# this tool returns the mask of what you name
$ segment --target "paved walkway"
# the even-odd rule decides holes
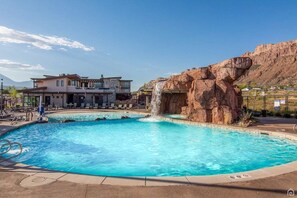
[[[219,197],[228,198],[232,197],[245,198],[268,197],[270,198],[279,197],[287,197],[287,190],[291,188],[293,189],[297,189],[297,172],[295,172],[279,176],[247,182],[242,182],[219,185],[187,185],[175,186],[153,187],[128,187],[104,185],[89,185],[60,181],[55,182],[47,185],[28,188],[21,187],[19,184],[21,180],[28,176],[9,172],[0,172],[0,197],[7,198],[11,197],[15,198],[20,197],[47,197],[64,198],[71,197],[75,198],[96,197],[154,197],[158,198],[167,197],[173,198],[178,197],[185,197],[194,198],[201,197],[206,198]]]
[[[268,117],[258,117],[260,118],[256,118],[260,121],[254,125],[256,126],[250,127],[259,129],[266,130],[274,132],[280,132],[293,133],[297,134],[297,129],[296,127],[296,132],[293,131],[293,126],[297,124],[297,120],[296,118],[292,118],[288,119],[289,118]]]

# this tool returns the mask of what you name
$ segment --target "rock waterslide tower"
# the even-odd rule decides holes
[[[169,78],[165,83],[163,87],[160,108],[160,113],[166,113],[175,114],[179,113],[187,115],[188,119],[192,121],[213,123],[220,124],[232,124],[239,116],[242,103],[242,98],[240,89],[232,84],[233,82],[243,75],[252,66],[252,60],[247,57],[236,57],[210,66],[186,71],[178,75],[175,75]]]

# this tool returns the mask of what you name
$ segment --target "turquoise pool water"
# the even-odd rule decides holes
[[[66,119],[78,121],[95,121],[96,118],[116,119],[120,119],[123,116],[127,116],[131,118],[137,118],[144,117],[144,115],[138,114],[129,113],[121,112],[117,113],[111,112],[100,112],[98,113],[87,113],[73,114],[67,113],[69,114],[48,114],[47,117],[49,118],[49,122],[58,122]]]
[[[186,116],[185,115],[177,114],[164,114],[163,116],[168,118],[179,119],[186,119]]]
[[[55,170],[96,175],[119,176],[174,176],[197,175],[210,175],[239,172],[274,166],[297,160],[297,143],[286,140],[274,138],[268,136],[204,127],[193,126],[168,122],[145,122],[145,119],[134,118],[123,120],[112,120],[66,123],[33,124],[16,130],[2,137],[13,141],[17,141],[23,144],[24,153],[15,160],[27,164]]]

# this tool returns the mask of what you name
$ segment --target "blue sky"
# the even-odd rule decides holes
[[[27,80],[31,77],[37,77],[44,74],[77,73],[83,76],[98,77],[102,74],[106,76],[121,76],[125,79],[132,79],[134,91],[144,83],[161,76],[165,77],[171,74],[180,72],[189,68],[203,66],[221,61],[225,59],[240,55],[247,51],[251,51],[259,44],[280,42],[297,38],[297,1],[293,0],[207,0],[203,1],[195,0],[181,0],[177,1],[167,0],[126,0],[86,1],[46,0],[38,1],[28,0],[24,1],[2,0],[0,4],[0,72],[17,81]]]

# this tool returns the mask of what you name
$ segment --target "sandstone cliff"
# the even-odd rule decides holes
[[[243,76],[236,81],[237,84],[244,84],[255,83],[262,86],[276,85],[280,85],[297,86],[297,40],[292,40],[294,41],[283,42],[275,44],[269,44],[261,45],[257,46],[254,52],[248,52],[241,56],[251,58],[253,61],[253,66],[249,70],[245,76]]]

